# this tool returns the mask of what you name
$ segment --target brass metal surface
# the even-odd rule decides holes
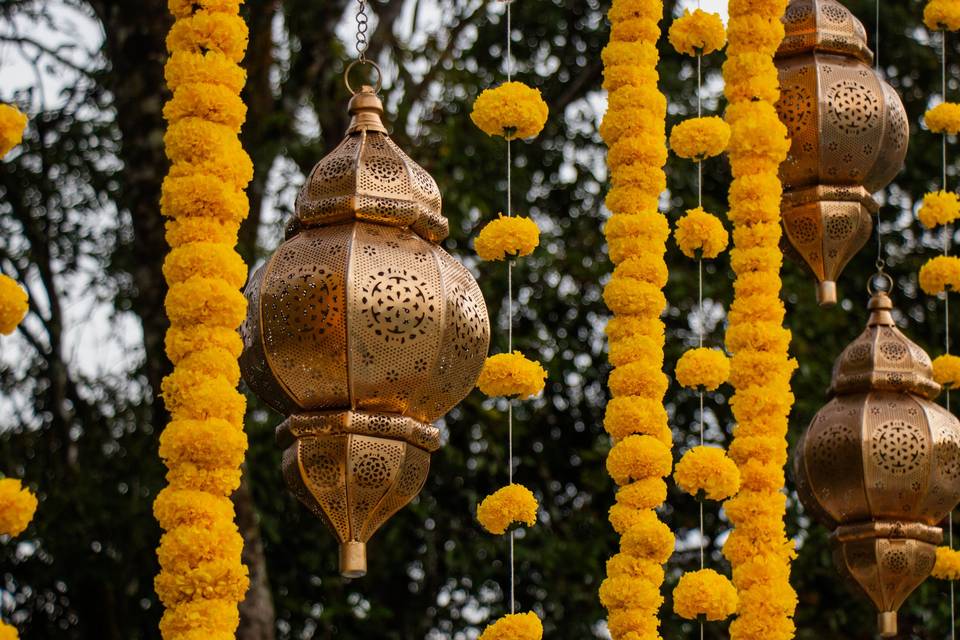
[[[894,325],[891,299],[882,291],[871,297],[869,325],[861,335],[845,349],[835,365],[830,390],[832,399],[818,412],[796,447],[794,458],[797,491],[807,511],[833,532],[834,559],[839,571],[872,600],[881,613],[881,633],[886,637],[896,634],[896,611],[933,568],[936,545],[943,541],[939,523],[960,502],[960,421],[934,401],[941,388],[932,378],[931,358]]]
[[[260,398],[288,418],[277,430],[278,441],[284,449],[284,476],[297,497],[320,516],[341,541],[342,574],[353,578],[365,573],[366,541],[389,517],[416,496],[426,478],[431,453],[440,447],[439,431],[431,425],[467,395],[475,385],[489,348],[489,319],[480,288],[467,270],[436,244],[447,235],[447,222],[441,213],[441,197],[434,179],[391,141],[382,122],[383,107],[371,88],[365,87],[350,100],[351,123],[342,144],[317,164],[301,190],[285,241],[251,279],[247,288],[248,316],[241,329],[244,343],[241,366],[246,383]]]
[[[784,18],[787,35],[776,56],[782,94],[777,108],[793,142],[787,159],[781,166],[781,176],[785,189],[782,212],[786,237],[819,282],[826,284],[818,289],[819,302],[824,305],[836,304],[835,282],[850,259],[865,245],[873,229],[871,215],[878,207],[871,195],[888,185],[904,165],[909,139],[909,122],[899,96],[869,64],[872,59],[863,25],[837,0],[791,0]]]

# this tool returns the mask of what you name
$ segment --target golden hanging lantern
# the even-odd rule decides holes
[[[796,448],[794,462],[798,494],[807,510],[831,531],[837,569],[863,591],[880,611],[879,621],[882,637],[893,637],[897,631],[897,611],[910,593],[928,577],[934,566],[936,546],[943,540],[939,524],[960,501],[960,423],[954,415],[932,401],[941,390],[933,379],[930,357],[896,328],[891,314],[892,304],[887,294],[879,292],[869,302],[871,314],[866,330],[843,351],[834,368],[830,393],[834,398],[818,412]]]
[[[793,140],[789,155],[780,172],[785,189],[781,215],[786,238],[818,280],[817,301],[824,306],[837,302],[836,280],[850,259],[865,245],[872,231],[872,217],[879,208],[872,195],[887,186],[903,166],[909,139],[909,124],[903,104],[896,92],[871,66],[873,59],[863,24],[837,0],[791,0],[784,16],[786,36],[776,55],[782,94],[777,109]]]
[[[383,523],[418,494],[427,477],[431,453],[440,448],[440,432],[431,424],[461,401],[475,385],[489,348],[489,321],[482,293],[470,273],[437,244],[447,236],[447,222],[441,213],[441,196],[433,177],[408,157],[388,136],[382,121],[383,107],[373,88],[365,86],[349,102],[351,121],[344,141],[314,167],[299,195],[285,241],[247,285],[248,316],[242,330],[245,345],[240,364],[247,384],[261,399],[288,417],[277,430],[278,443],[285,448],[282,471],[292,492],[327,524],[341,543],[340,568],[345,577],[359,577],[366,573],[366,542]]]

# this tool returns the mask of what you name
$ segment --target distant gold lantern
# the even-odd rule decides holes
[[[440,432],[432,425],[473,389],[488,351],[489,325],[485,303],[478,285],[468,271],[436,244],[447,236],[447,220],[441,216],[441,195],[434,180],[388,137],[382,121],[383,106],[371,87],[363,87],[349,103],[352,120],[342,143],[316,165],[300,192],[286,240],[247,285],[248,317],[242,329],[244,344],[241,365],[246,383],[264,401],[289,418],[277,430],[278,443],[285,448],[282,471],[292,492],[327,524],[341,543],[340,568],[345,577],[359,577],[366,573],[366,543],[377,529],[419,493],[427,477],[431,453],[440,448]]]
[[[835,366],[830,392],[834,398],[818,412],[796,448],[794,461],[797,489],[805,508],[833,532],[834,560],[841,573],[859,587],[877,606],[882,637],[897,635],[897,611],[909,594],[927,578],[934,566],[936,546],[942,541],[942,530],[938,525],[960,501],[960,421],[933,401],[941,388],[932,378],[932,365],[929,356],[895,327],[890,298],[883,292],[873,295],[869,307],[872,313],[866,330],[844,350]]]
[[[786,238],[818,280],[817,299],[824,306],[837,303],[836,280],[850,259],[864,246],[870,236],[878,206],[872,195],[887,186],[903,166],[909,140],[909,124],[903,104],[894,89],[870,66],[873,59],[862,23],[837,0],[791,0],[785,14],[786,36],[776,56],[782,92],[777,108],[793,142],[787,161],[780,167],[785,193],[781,211]]]

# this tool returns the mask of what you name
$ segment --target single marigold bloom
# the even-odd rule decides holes
[[[656,614],[663,602],[659,584],[643,578],[638,578],[626,575],[607,577],[601,584],[599,591],[600,600],[602,605],[609,610],[627,609],[642,610],[650,614]]]
[[[694,258],[702,257],[709,259],[715,258],[727,248],[729,236],[720,219],[716,216],[705,211],[700,207],[686,211],[685,215],[677,221],[674,237],[680,249],[687,257]]]
[[[0,620],[0,640],[19,640],[17,628],[4,622]]]
[[[919,274],[919,283],[922,290],[930,295],[936,295],[944,291],[953,290],[960,290],[960,258],[953,256],[938,256],[926,262],[921,268]]]
[[[634,509],[650,510],[660,505],[666,500],[667,492],[666,482],[659,478],[645,478],[623,486],[617,491],[616,498],[617,503]]]
[[[928,28],[935,31],[939,30],[954,31],[960,30],[960,5],[954,0],[930,0],[924,11],[924,21]]]
[[[541,640],[543,633],[542,623],[535,613],[527,612],[528,613],[506,615],[487,627],[480,636],[478,640]]]
[[[477,385],[481,392],[491,397],[504,396],[511,396],[526,398],[539,394],[545,386],[546,373],[540,363],[527,359],[519,350],[512,353],[498,354],[487,358],[478,380]]]
[[[673,461],[669,446],[653,436],[643,435],[630,435],[614,445],[607,458],[606,465],[608,472],[618,485],[624,485],[631,481],[642,480],[646,478],[660,478],[668,476],[671,472]]]
[[[171,14],[178,18],[182,18],[190,16],[199,11],[222,12],[235,14],[239,12],[239,7],[243,0],[168,0],[168,8]]]
[[[660,564],[665,564],[673,553],[675,546],[675,537],[667,525],[658,519],[655,511],[644,511],[642,517],[629,529],[623,535],[621,541],[621,552],[638,558],[650,560]]]
[[[470,119],[483,131],[491,136],[501,136],[508,140],[519,138],[524,139],[533,138],[542,131],[548,116],[548,106],[543,100],[539,91],[520,82],[507,82],[495,88],[483,91],[474,103]]]
[[[932,576],[938,579],[955,581],[960,580],[960,551],[955,550],[945,546],[937,547],[936,554],[936,562],[932,572]]]
[[[699,498],[704,497],[711,500],[723,500],[736,494],[740,487],[741,475],[736,463],[727,456],[723,449],[717,447],[699,446],[687,451],[675,467],[674,478],[679,488],[689,494]]]
[[[14,106],[7,104],[0,104],[0,157],[4,156],[13,148],[21,143],[24,131],[27,124],[27,117]]]
[[[945,102],[927,111],[925,115],[925,121],[928,127],[932,132],[953,135],[960,133],[960,104]]]
[[[718,14],[709,13],[697,8],[692,14],[689,10],[684,10],[684,15],[675,20],[671,26],[668,35],[669,41],[676,51],[690,56],[707,55],[723,48],[726,43],[726,31],[721,18]]]
[[[0,273],[0,334],[8,335],[12,333],[24,318],[28,310],[28,297],[26,292],[14,279]]]
[[[960,357],[949,354],[945,354],[940,356],[933,360],[933,376],[935,381],[948,389],[956,388],[960,382]]]
[[[662,640],[658,630],[660,623],[658,614],[644,609],[613,609],[608,612],[608,628],[613,640]],[[661,578],[658,584],[663,582]]]
[[[680,157],[699,161],[719,155],[726,150],[730,142],[731,127],[721,118],[714,116],[687,119],[675,126],[671,132],[670,139],[670,148]]]
[[[518,216],[506,217],[501,213],[497,219],[490,222],[479,233],[475,241],[475,249],[480,258],[487,261],[499,261],[509,257],[518,257],[530,255],[539,244],[540,234],[538,226],[532,219]]]
[[[677,363],[675,372],[678,382],[685,387],[710,391],[715,390],[730,377],[730,361],[724,353],[720,350],[701,347],[687,351],[681,357]]]
[[[536,523],[537,517],[538,502],[532,492],[524,486],[516,484],[511,484],[486,497],[477,507],[477,518],[479,522],[488,532],[499,535],[505,533],[510,525],[516,523],[524,524],[529,527]]]
[[[37,505],[37,500],[30,490],[23,487],[20,480],[10,478],[0,479],[0,535],[8,535],[15,537],[24,531],[34,516]]]
[[[737,610],[738,600],[737,590],[728,578],[710,569],[705,569],[683,574],[673,592],[674,611],[683,618],[692,620],[702,616],[711,621],[721,621],[734,614]]]
[[[960,198],[955,192],[940,191],[927,194],[924,198],[918,213],[918,218],[926,228],[932,229],[940,225],[950,224],[960,217]]]

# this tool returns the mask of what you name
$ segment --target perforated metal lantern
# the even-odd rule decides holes
[[[865,245],[872,231],[872,217],[879,207],[871,195],[887,186],[902,168],[908,147],[909,125],[902,102],[893,88],[883,80],[871,66],[873,55],[868,47],[866,30],[847,8],[835,0],[791,0],[784,16],[786,36],[776,56],[782,90],[777,109],[793,141],[787,161],[780,168],[785,190],[782,208],[783,227],[789,243],[818,280],[817,298],[823,306],[837,303],[836,280],[850,259]]]
[[[381,103],[370,87],[365,87],[350,100],[351,123],[343,143],[316,165],[299,195],[286,240],[247,285],[248,317],[242,329],[244,344],[241,365],[245,381],[260,398],[289,417],[277,430],[278,441],[285,449],[282,472],[296,496],[326,522],[341,543],[341,573],[350,577],[365,575],[367,541],[384,522],[418,494],[427,476],[431,453],[439,448],[439,431],[430,424],[455,406],[474,387],[488,350],[489,322],[482,294],[469,272],[436,244],[447,236],[447,223],[441,214],[441,197],[435,181],[386,136]]]
[[[936,546],[943,540],[940,523],[960,500],[960,421],[933,400],[941,390],[933,379],[930,357],[895,327],[891,314],[892,304],[887,294],[877,293],[870,301],[871,316],[866,330],[845,349],[835,365],[830,392],[834,398],[818,412],[795,450],[795,474],[799,496],[807,510],[832,531],[835,563],[839,571],[871,599],[880,612],[879,623],[883,637],[897,635],[897,611],[909,594],[927,578],[934,566]]]

